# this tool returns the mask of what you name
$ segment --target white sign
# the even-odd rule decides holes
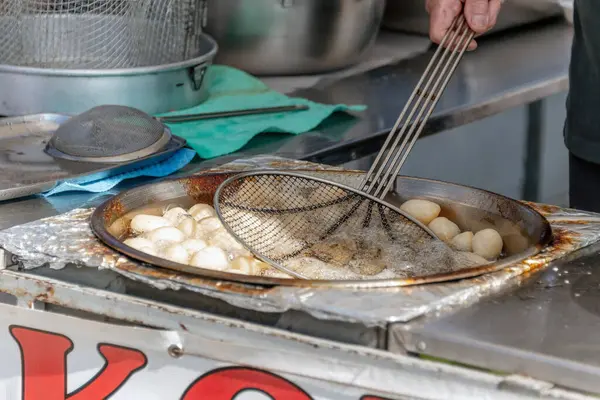
[[[167,331],[113,325],[11,306],[1,305],[0,310],[0,395],[1,399],[39,400],[177,400],[388,400],[364,392],[360,389],[308,378],[288,375],[283,376],[261,369],[260,365],[242,366],[227,364],[198,354],[188,355],[169,354],[167,350],[173,341]]]

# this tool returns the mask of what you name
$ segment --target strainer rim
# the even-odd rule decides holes
[[[146,157],[158,153],[168,145],[174,136],[169,128],[165,125],[162,135],[151,145],[137,151],[116,156],[110,156],[104,157],[100,156],[96,157],[84,156],[75,156],[64,152],[56,147],[53,143],[54,136],[51,137],[45,147],[45,152],[51,156],[71,161],[96,163],[105,164],[110,164],[125,163]]]
[[[53,68],[29,67],[7,64],[0,64],[0,72],[16,73],[26,75],[56,76],[65,77],[107,77],[141,75],[177,70],[192,67],[198,67],[203,64],[210,65],[218,51],[218,44],[211,36],[205,33],[201,33],[198,37],[207,41],[211,48],[208,52],[197,57],[174,63],[163,64],[143,67],[104,69],[75,69]]]

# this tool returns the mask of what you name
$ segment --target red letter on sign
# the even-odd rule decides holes
[[[134,373],[146,365],[146,357],[141,351],[105,344],[98,345],[98,350],[105,360],[105,364],[95,377],[83,386],[71,394],[67,396],[67,355],[74,348],[71,340],[65,336],[12,325],[9,329],[11,334],[20,347],[22,364],[22,400],[103,400],[115,392]]]
[[[294,384],[282,378],[268,372],[248,368],[238,367],[229,367],[215,370],[214,370],[197,379],[186,391],[181,400],[231,400],[244,391],[258,391],[268,396],[274,400],[314,400],[307,393]]]

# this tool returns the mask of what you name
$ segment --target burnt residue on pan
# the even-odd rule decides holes
[[[112,198],[107,204],[106,209],[103,214],[103,220],[108,227],[116,218],[116,216],[123,215],[125,212],[125,208],[121,202],[118,198]]]
[[[197,175],[186,178],[182,181],[188,195],[197,202],[202,203],[212,204],[214,194],[221,183],[234,174],[220,173],[219,174]]]
[[[542,214],[543,215],[547,215],[555,213],[560,211],[562,209],[559,207],[554,205],[540,204],[529,202],[524,202],[522,203],[526,204]]]

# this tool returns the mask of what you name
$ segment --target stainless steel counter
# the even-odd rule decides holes
[[[442,317],[433,316],[426,320],[406,325],[393,325],[390,330],[390,346],[397,351],[405,350],[420,353],[505,373],[516,373],[565,386],[600,394],[600,286],[600,243],[576,252],[568,259],[557,262],[516,290],[512,288],[506,292],[453,314]]]

